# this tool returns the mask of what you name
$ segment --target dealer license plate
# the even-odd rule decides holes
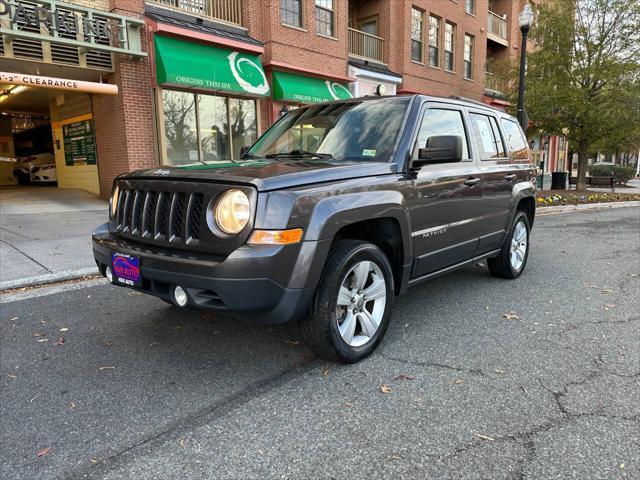
[[[113,276],[115,281],[122,284],[132,286],[140,286],[141,284],[140,258],[137,256],[115,252],[112,255]]]

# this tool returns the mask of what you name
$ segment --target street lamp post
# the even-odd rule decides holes
[[[527,2],[518,17],[520,29],[522,34],[519,82],[519,86],[517,110],[517,116],[522,129],[526,131],[527,125],[525,125],[526,119],[524,108],[525,85],[527,37],[534,15],[529,4]]]

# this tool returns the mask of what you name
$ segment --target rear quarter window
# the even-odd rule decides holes
[[[523,133],[519,125],[514,121],[503,118],[501,121],[502,127],[506,138],[507,146],[511,155],[512,159],[530,161],[528,147]]]

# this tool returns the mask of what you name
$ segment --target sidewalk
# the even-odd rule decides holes
[[[107,203],[90,193],[82,190],[37,186],[21,187],[0,187],[0,290],[66,279],[97,273],[91,246],[91,232],[97,225],[106,221],[108,213]]]

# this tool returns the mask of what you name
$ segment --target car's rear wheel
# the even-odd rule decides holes
[[[351,363],[357,362],[367,356],[377,347],[385,333],[388,326],[393,299],[393,276],[387,257],[377,246],[363,241],[353,240],[341,240],[332,247],[312,304],[309,317],[302,322],[302,331],[307,345],[317,354],[325,358]]]
[[[510,279],[514,279],[520,276],[524,270],[527,262],[530,244],[529,240],[530,230],[530,226],[528,218],[524,212],[518,211],[512,223],[511,229],[499,255],[493,258],[488,258],[487,263],[491,274],[497,277]]]

